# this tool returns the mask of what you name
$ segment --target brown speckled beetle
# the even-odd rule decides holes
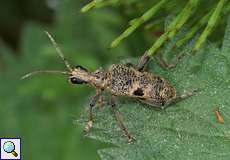
[[[135,139],[129,132],[125,126],[122,120],[121,114],[116,110],[116,104],[115,100],[116,96],[121,96],[130,97],[138,100],[151,106],[157,107],[163,109],[171,104],[179,101],[188,97],[192,96],[195,92],[186,92],[179,96],[176,95],[176,91],[175,87],[171,85],[168,81],[161,77],[155,75],[151,73],[143,71],[146,65],[150,58],[146,56],[146,54],[142,57],[138,66],[137,69],[133,67],[129,67],[123,64],[115,64],[111,65],[107,71],[101,69],[91,72],[81,66],[76,66],[75,68],[71,68],[57,44],[50,34],[47,31],[46,33],[55,47],[59,55],[63,61],[68,71],[55,71],[51,70],[37,71],[29,73],[21,78],[24,79],[36,74],[41,73],[55,73],[62,74],[67,76],[70,83],[75,84],[87,84],[96,88],[96,95],[91,99],[89,111],[89,117],[87,125],[85,128],[85,132],[88,133],[93,125],[93,116],[92,109],[98,101],[102,104],[102,94],[104,90],[111,94],[110,101],[111,108],[114,114],[119,126],[124,133],[128,140],[130,142]],[[166,64],[165,61],[161,63]]]

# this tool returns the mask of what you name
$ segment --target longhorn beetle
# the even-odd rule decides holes
[[[176,88],[163,78],[150,73],[143,70],[150,59],[146,53],[141,59],[137,69],[133,67],[127,66],[123,64],[114,64],[110,66],[108,70],[99,69],[94,72],[90,72],[85,68],[79,65],[74,68],[73,69],[65,58],[61,50],[53,38],[49,33],[45,31],[56,50],[64,63],[67,69],[66,71],[48,70],[40,70],[29,73],[23,76],[22,79],[24,79],[36,74],[45,73],[59,74],[66,75],[70,83],[75,84],[87,84],[96,88],[96,95],[92,97],[89,107],[89,113],[88,122],[84,130],[87,134],[93,126],[93,114],[92,110],[98,101],[102,101],[102,94],[104,90],[111,94],[109,102],[110,102],[111,108],[115,116],[118,125],[128,139],[129,143],[135,139],[125,126],[122,120],[122,116],[120,112],[116,110],[116,96],[122,96],[129,97],[140,101],[151,106],[163,109],[167,107],[171,104],[177,102],[193,95],[194,95],[195,91],[187,92],[179,96],[176,95]]]

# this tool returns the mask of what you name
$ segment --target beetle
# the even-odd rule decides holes
[[[107,91],[111,95],[110,98],[109,103],[117,121],[118,125],[128,139],[129,142],[135,140],[134,136],[130,133],[124,124],[121,113],[116,110],[116,97],[118,96],[129,97],[140,101],[151,106],[163,109],[169,106],[173,103],[177,102],[193,95],[197,91],[186,92],[178,97],[176,93],[176,89],[170,82],[159,76],[157,76],[149,72],[144,71],[145,66],[149,62],[150,58],[145,54],[141,59],[139,64],[137,68],[123,64],[114,64],[109,67],[108,70],[99,69],[94,72],[90,72],[85,68],[79,65],[73,68],[72,68],[68,62],[65,58],[64,55],[52,36],[47,32],[45,32],[48,36],[55,48],[65,65],[68,71],[45,70],[30,72],[21,78],[24,79],[37,74],[41,73],[45,73],[62,74],[67,76],[69,82],[76,85],[87,84],[91,86],[96,88],[96,95],[92,97],[89,107],[89,116],[87,125],[84,130],[87,134],[93,126],[93,108],[99,100],[101,102],[103,98],[102,95],[103,91]]]

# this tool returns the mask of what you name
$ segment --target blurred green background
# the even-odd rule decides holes
[[[109,44],[119,33],[119,24],[124,23],[119,15],[118,15],[110,9],[105,9],[85,14],[80,13],[80,8],[89,1],[81,0],[26,0],[20,1],[16,0],[0,1],[0,98],[0,137],[20,137],[22,140],[22,151],[23,159],[44,160],[58,159],[59,160],[77,160],[99,159],[96,150],[108,146],[108,145],[85,137],[80,126],[73,123],[79,117],[87,105],[91,95],[94,94],[94,90],[86,86],[74,86],[68,83],[66,77],[51,75],[40,75],[21,81],[20,77],[28,72],[39,69],[51,69],[64,70],[65,68],[63,64],[51,43],[43,31],[48,30],[56,40],[72,65],[80,64],[93,71],[101,66],[105,67],[121,56],[131,56],[131,53],[137,53],[134,47],[121,45],[117,49],[111,50],[108,49]]]

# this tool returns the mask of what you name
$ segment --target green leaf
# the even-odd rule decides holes
[[[181,50],[185,55],[182,61],[175,69],[168,71],[161,68],[155,60],[149,64],[150,68],[150,72],[168,79],[177,88],[178,94],[182,94],[186,90],[200,89],[201,90],[197,95],[180,102],[172,106],[165,110],[160,111],[154,110],[154,108],[138,102],[127,100],[119,102],[119,110],[123,115],[124,122],[128,129],[137,139],[134,143],[129,144],[116,123],[109,106],[106,106],[102,109],[94,108],[95,116],[95,120],[92,132],[90,132],[88,136],[95,139],[113,144],[115,147],[98,150],[98,152],[102,160],[137,160],[142,159],[146,160],[163,159],[202,159],[206,160],[223,159],[230,159],[230,101],[230,61],[226,57],[224,52],[228,46],[230,25],[228,26],[223,47],[221,51],[212,44],[207,45],[194,56],[191,52],[194,42],[193,41]],[[224,124],[219,123],[213,110],[216,106],[219,108],[225,120]],[[81,125],[85,126],[87,121],[87,113],[85,113],[79,121]],[[166,54],[174,54],[180,50],[176,50]]]

